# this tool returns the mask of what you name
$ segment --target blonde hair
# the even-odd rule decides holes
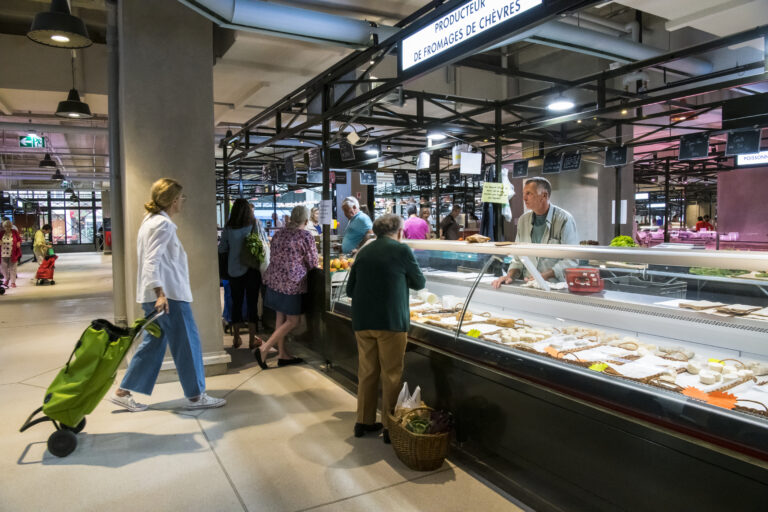
[[[12,229],[13,224],[12,223],[10,220],[4,220],[1,225],[4,230],[8,229],[8,230]]]
[[[169,178],[161,178],[153,183],[150,192],[151,200],[144,205],[145,210],[151,214],[157,214],[168,209],[172,204],[176,198],[180,195],[183,188],[177,181]]]
[[[299,205],[293,208],[291,212],[290,219],[288,227],[296,229],[300,228],[307,223],[309,215],[308,209],[305,206]]]

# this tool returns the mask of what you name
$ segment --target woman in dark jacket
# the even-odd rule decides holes
[[[258,301],[262,280],[259,269],[249,267],[241,260],[241,250],[246,238],[252,232],[260,236],[263,244],[268,243],[258,220],[254,216],[250,203],[246,199],[238,198],[233,204],[229,219],[222,233],[218,249],[219,253],[228,253],[227,268],[232,298],[232,314],[233,348],[239,348],[242,343],[239,333],[239,325],[244,322],[243,313],[243,301],[247,298],[247,319],[249,331],[249,348],[253,350],[256,346],[256,334],[258,319]]]
[[[373,224],[373,232],[378,238],[360,250],[348,278],[346,293],[352,300],[352,322],[357,340],[359,356],[357,418],[354,428],[354,435],[359,438],[367,432],[376,432],[388,423],[388,415],[394,407],[401,381],[409,326],[409,289],[419,290],[425,287],[425,280],[411,249],[400,241],[403,236],[403,219],[397,215],[388,214],[378,218]],[[384,425],[375,422],[380,378],[382,382],[382,418]],[[389,443],[388,429],[384,429],[384,442]]]

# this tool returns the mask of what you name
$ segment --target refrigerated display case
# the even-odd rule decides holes
[[[671,506],[726,506],[728,490],[738,491],[738,502],[750,510],[755,498],[768,496],[768,279],[768,257],[765,253],[519,244],[473,244],[443,241],[408,241],[427,280],[426,289],[411,294],[411,349],[406,356],[405,379],[421,386],[428,403],[452,409],[458,417],[457,438],[520,466],[537,468],[598,510],[631,499],[658,505],[658,496],[640,496],[618,483],[621,476],[657,486],[673,480],[678,484],[662,494]],[[348,320],[352,306],[343,285],[335,288],[330,312],[325,316],[331,341],[325,358],[341,371],[356,373],[355,343]],[[513,261],[526,269],[525,279],[494,289],[493,282]],[[536,269],[537,257],[558,263],[560,280],[544,281]],[[602,282],[585,287],[565,280],[567,268],[578,268]],[[716,478],[723,491],[719,496],[702,495],[702,478]]]

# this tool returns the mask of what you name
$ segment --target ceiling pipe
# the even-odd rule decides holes
[[[581,27],[572,26],[558,21],[551,21],[529,30],[520,33],[513,37],[495,45],[485,51],[502,47],[524,40],[531,42],[627,63],[651,58],[664,54],[665,51],[630,40],[612,36]],[[664,64],[664,67],[690,75],[697,76],[713,72],[713,65],[706,60],[695,58],[684,58]]]
[[[75,133],[95,135],[106,135],[108,132],[107,128],[86,126],[60,125],[49,124],[29,123],[0,122],[0,130],[27,132],[31,130],[35,130],[40,132],[55,133]]]
[[[374,34],[379,41],[383,41],[398,32],[398,28],[386,26],[379,26],[375,23],[326,13],[258,0],[178,0],[183,4],[222,27],[237,30],[245,30],[274,36],[318,43],[338,45],[353,48],[367,48],[374,44]]]

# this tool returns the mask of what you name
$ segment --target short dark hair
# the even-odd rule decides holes
[[[44,224],[41,229],[43,230],[47,230],[52,231],[52,228],[51,224]]]
[[[549,197],[551,197],[552,187],[550,182],[546,178],[540,177],[533,177],[525,180],[524,186],[526,186],[530,183],[536,183],[539,195],[542,191],[546,191]]]
[[[705,215],[703,220],[709,220],[711,217],[709,215]]]
[[[237,229],[252,225],[254,221],[253,212],[248,201],[243,198],[239,198],[234,201],[226,227],[233,229]]]
[[[452,208],[452,212],[454,210],[461,210],[461,205],[459,204],[453,204]]]
[[[397,233],[403,226],[403,220],[399,215],[391,214],[385,214],[374,221],[372,228],[374,234],[378,237],[388,236]]]
[[[701,216],[700,215],[697,219],[697,221],[702,221],[705,219]]]
[[[417,213],[417,209],[416,205],[413,204],[408,207],[407,212],[408,215],[416,215]]]

